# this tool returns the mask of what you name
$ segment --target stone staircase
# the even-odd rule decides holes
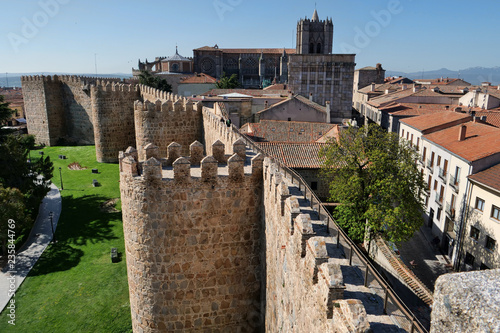
[[[390,264],[407,286],[424,302],[429,305],[432,305],[433,301],[433,294],[415,274],[404,263],[401,259],[396,256],[381,237],[377,235],[376,242],[377,246],[389,262]]]

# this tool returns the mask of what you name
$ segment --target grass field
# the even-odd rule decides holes
[[[57,244],[50,244],[15,295],[16,307],[16,326],[8,325],[8,318],[4,312],[0,316],[0,332],[131,332],[130,310],[125,258],[117,263],[111,263],[110,250],[115,246],[120,254],[124,254],[123,230],[121,221],[120,202],[116,203],[117,212],[103,209],[103,203],[120,197],[118,165],[97,163],[95,159],[95,149],[92,145],[83,147],[47,147],[43,149],[45,155],[49,155],[54,165],[53,183],[60,187],[59,167],[61,167],[64,188],[61,192],[62,196],[62,211],[56,233]],[[69,170],[67,165],[76,161],[86,170]],[[92,186],[93,178],[102,185],[98,187]],[[91,168],[97,168],[100,174],[92,174]],[[68,159],[64,160],[58,159],[58,155],[66,155]],[[31,151],[31,156],[39,155],[37,151]]]

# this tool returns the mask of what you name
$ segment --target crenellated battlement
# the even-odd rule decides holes
[[[90,85],[90,88],[94,93],[98,91],[103,92],[115,92],[119,93],[128,92],[132,92],[136,93],[140,90],[136,84],[124,84],[124,83],[105,80],[96,80],[95,83]],[[81,84],[86,84],[83,80]]]
[[[259,154],[247,157],[244,150],[245,146],[243,139],[233,143],[232,154],[225,154],[225,148],[222,143],[216,142],[212,145],[215,155],[204,156],[204,146],[196,140],[189,146],[190,156],[181,156],[181,145],[173,141],[168,147],[166,157],[161,157],[159,147],[151,143],[146,144],[143,148],[145,160],[139,161],[138,152],[133,147],[129,147],[125,152],[121,151],[119,155],[120,172],[128,175],[146,180],[155,179],[173,180],[177,183],[194,182],[198,181],[202,183],[216,183],[219,176],[233,182],[241,182],[247,178],[252,181],[260,181],[262,175],[263,155]]]
[[[87,84],[93,84],[97,81],[106,82],[110,82],[114,83],[118,82],[122,82],[122,79],[118,78],[91,77],[87,76],[69,75],[60,75],[54,74],[56,75],[35,75],[21,76],[21,81],[24,82],[42,81],[45,82],[53,82],[55,81],[67,83],[80,83],[84,85]]]

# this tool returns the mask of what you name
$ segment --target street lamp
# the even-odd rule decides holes
[[[61,190],[65,189],[63,187],[62,173],[61,168],[61,167],[59,167],[60,177],[61,186]]]
[[[53,218],[53,214],[52,210],[49,214],[51,224],[51,228],[53,236],[52,242],[55,243],[56,243],[55,232],[54,233]]]

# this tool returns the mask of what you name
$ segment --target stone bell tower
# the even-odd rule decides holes
[[[333,24],[331,19],[326,18],[326,20],[319,20],[318,14],[315,8],[312,19],[301,19],[297,24],[297,33],[296,54],[331,54],[333,46]]]

